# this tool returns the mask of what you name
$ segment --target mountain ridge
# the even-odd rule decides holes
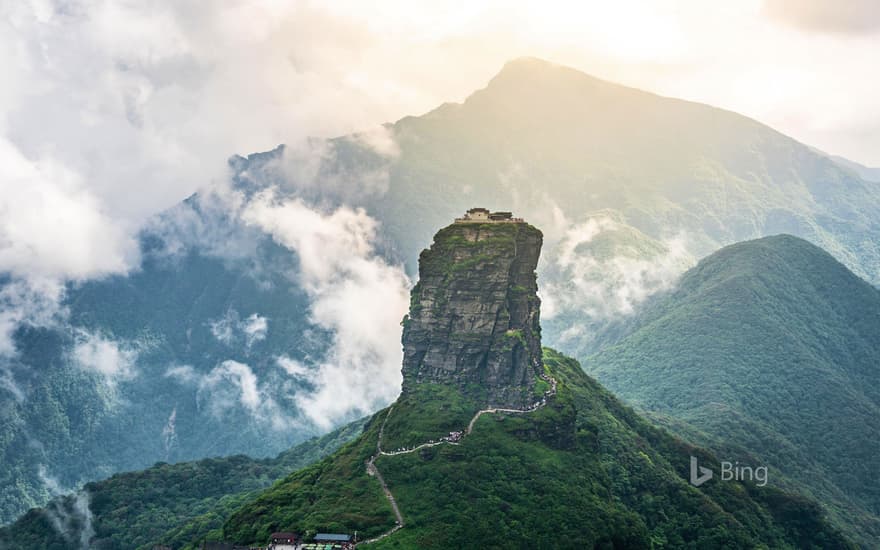
[[[880,352],[876,329],[880,321],[880,291],[851,272],[828,253],[796,236],[782,235],[731,245],[708,257],[684,275],[677,288],[651,302],[619,341],[593,356],[583,366],[620,396],[677,432],[721,452],[748,455],[778,471],[784,485],[813,496],[829,508],[833,521],[867,545],[880,534],[877,511],[880,488],[870,474],[880,455],[880,396],[875,359]]]

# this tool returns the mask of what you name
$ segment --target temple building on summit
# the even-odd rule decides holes
[[[492,212],[485,208],[476,207],[468,210],[463,217],[455,219],[455,223],[524,223],[523,218],[513,218],[512,212],[502,211]]]

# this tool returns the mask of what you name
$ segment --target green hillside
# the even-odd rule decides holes
[[[151,547],[155,543],[177,545],[192,540],[208,530],[219,527],[226,516],[243,502],[293,470],[306,466],[328,455],[360,434],[365,423],[364,418],[321,437],[304,442],[272,459],[255,459],[241,455],[174,464],[159,463],[143,471],[117,474],[104,481],[88,483],[79,494],[55,498],[45,509],[33,509],[13,524],[0,530],[0,548],[40,548],[60,550],[78,546],[82,539],[89,548],[105,549]]]
[[[459,445],[443,444],[396,456],[381,456],[374,461],[396,500],[405,523],[401,529],[369,546],[377,548],[591,548],[840,548],[848,545],[823,521],[818,507],[812,502],[748,483],[718,481],[696,488],[687,483],[689,455],[697,455],[705,464],[718,467],[711,456],[653,427],[584,374],[578,363],[546,348],[544,358],[548,373],[558,382],[558,391],[543,408],[527,414],[483,414]],[[264,543],[272,531],[290,529],[308,534],[323,531],[355,533],[362,539],[379,536],[395,527],[395,516],[377,481],[366,473],[365,463],[373,455],[385,417],[398,411],[386,409],[375,414],[361,438],[319,463],[288,476],[231,515],[213,537],[243,543]],[[442,411],[446,405],[444,398],[422,401],[425,411]],[[418,415],[414,429],[420,430],[428,415]]]
[[[712,447],[720,456],[744,458],[770,466],[771,478],[823,502],[835,522],[870,547],[880,539],[880,412],[880,331],[880,292],[853,274],[823,250],[801,239],[783,235],[733,245],[713,254],[683,276],[677,289],[656,300],[641,313],[631,334],[586,361],[584,367],[609,389],[689,439]]]

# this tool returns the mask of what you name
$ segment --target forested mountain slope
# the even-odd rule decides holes
[[[880,292],[816,246],[792,236],[782,235],[731,245],[705,259],[684,275],[675,290],[657,298],[639,314],[628,336],[585,361],[585,368],[616,394],[691,439],[713,447],[719,454],[743,457],[766,464],[780,480],[826,504],[834,520],[870,546],[880,538],[880,482],[875,475],[880,467],[880,321]]]

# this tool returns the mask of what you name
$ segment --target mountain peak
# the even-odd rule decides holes
[[[603,82],[602,80],[577,69],[535,57],[526,56],[513,59],[505,63],[499,73],[494,77],[493,81],[499,79],[515,79],[519,80],[526,79],[532,81],[536,78],[542,79],[553,78],[573,78],[590,80],[596,82]]]
[[[404,393],[410,393],[419,384],[436,383],[456,386],[476,402],[494,406],[524,407],[529,403],[536,378],[542,374],[539,305],[535,272],[542,242],[542,232],[507,212],[491,212],[482,208],[472,208],[466,215],[436,234],[432,246],[420,255],[419,283],[412,290],[410,311],[404,323],[403,341],[404,351]]]
[[[569,104],[577,104],[594,95],[617,95],[622,94],[621,98],[627,98],[634,94],[638,97],[655,97],[653,94],[601,79],[575,68],[534,57],[522,57],[507,61],[502,68],[490,81],[487,87],[480,91],[496,95],[524,98],[529,97],[553,101],[562,100]]]
[[[508,61],[504,64],[499,74],[513,73],[527,71],[543,71],[557,69],[568,69],[568,68],[544,59],[532,56],[522,56]]]
[[[837,281],[834,288],[827,288],[828,292],[838,294],[843,291],[872,297],[878,293],[870,284],[857,276],[825,250],[802,238],[787,234],[779,234],[738,243],[725,247],[704,259],[690,272],[683,277],[681,286],[683,290],[702,288],[708,283],[715,285],[722,281],[745,277],[759,278],[778,283],[785,281],[785,285],[775,284],[762,285],[767,291],[781,292],[786,288],[792,288],[796,285],[804,289],[826,289],[829,280]]]

